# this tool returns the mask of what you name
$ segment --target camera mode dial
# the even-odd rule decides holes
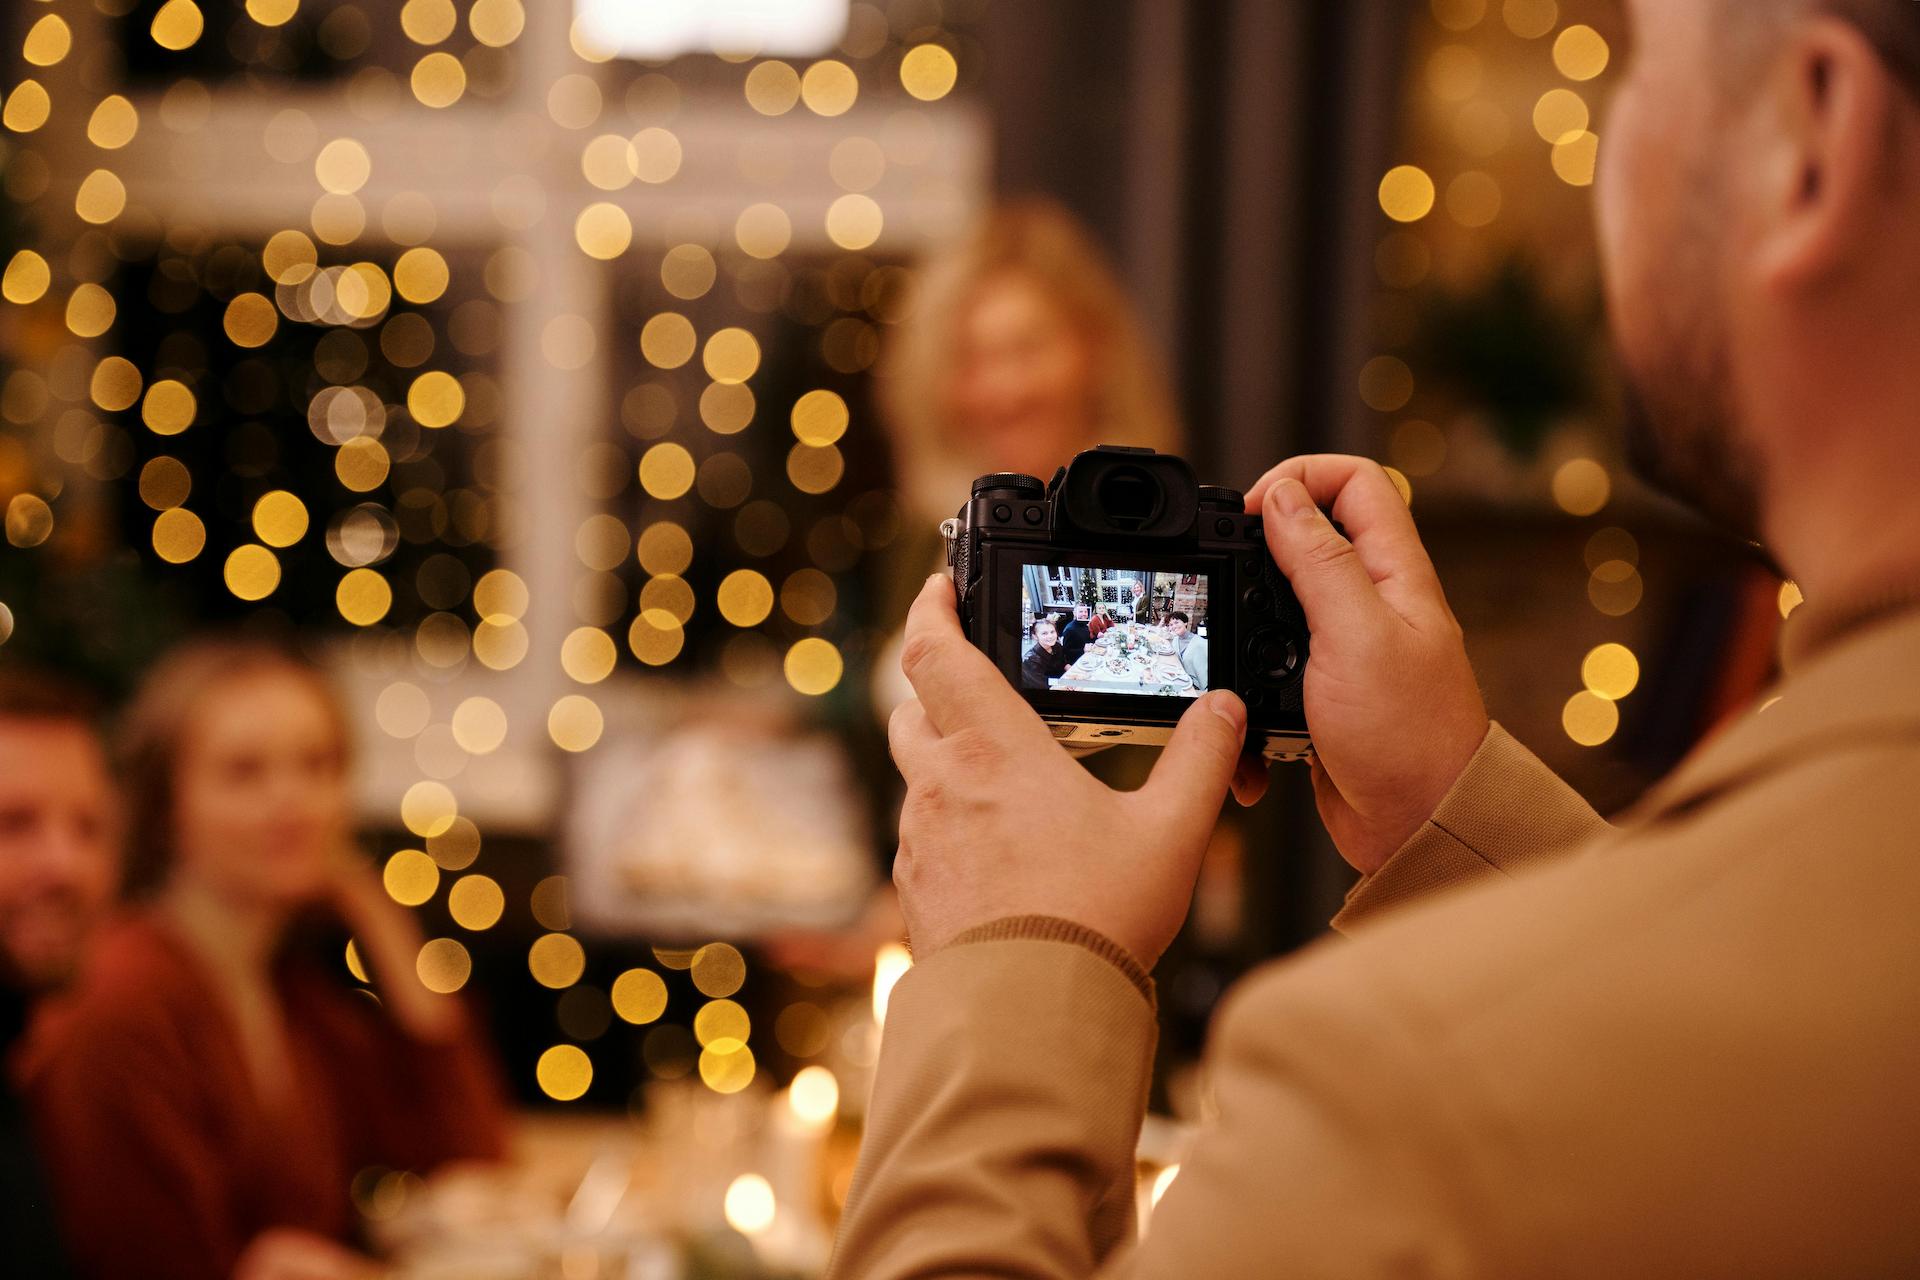
[[[972,495],[975,499],[991,495],[1038,498],[1045,495],[1045,484],[1036,477],[1019,473],[996,473],[977,478],[972,484]]]
[[[1198,505],[1202,511],[1223,511],[1235,514],[1243,514],[1245,510],[1245,496],[1241,491],[1221,486],[1202,485],[1198,489]]]

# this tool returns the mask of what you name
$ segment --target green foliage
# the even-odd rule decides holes
[[[1501,442],[1521,457],[1533,457],[1556,422],[1593,407],[1597,389],[1589,354],[1602,340],[1598,300],[1572,309],[1549,298],[1531,261],[1512,255],[1478,285],[1458,292],[1435,290],[1421,301],[1422,324],[1413,361],[1425,378],[1487,414]]]

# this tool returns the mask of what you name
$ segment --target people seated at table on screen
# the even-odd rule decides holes
[[[1022,661],[1022,686],[1027,689],[1044,691],[1049,688],[1049,681],[1064,676],[1070,664],[1056,625],[1050,618],[1043,617],[1032,623],[1031,636],[1034,645]]]
[[[1078,660],[1091,642],[1093,637],[1090,624],[1090,607],[1083,603],[1075,606],[1072,619],[1059,627],[1060,642],[1069,665]]]
[[[1203,691],[1207,689],[1207,639],[1192,632],[1190,617],[1184,611],[1174,611],[1168,615],[1166,627],[1173,639],[1174,647],[1183,667],[1193,681],[1196,690]]]

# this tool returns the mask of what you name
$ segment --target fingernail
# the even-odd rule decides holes
[[[1220,692],[1208,696],[1209,710],[1228,724],[1236,735],[1244,733],[1247,721],[1245,707],[1239,698],[1231,693]]]
[[[1310,494],[1302,483],[1289,477],[1276,482],[1271,491],[1272,498],[1281,513],[1288,516],[1298,515],[1314,509]]]

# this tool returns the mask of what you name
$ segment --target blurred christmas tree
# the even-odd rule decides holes
[[[1603,348],[1602,317],[1597,295],[1571,307],[1550,297],[1533,262],[1511,255],[1481,281],[1461,291],[1436,290],[1423,300],[1415,359],[1426,378],[1486,415],[1500,441],[1521,458],[1532,458],[1555,425],[1593,408],[1599,384],[1591,366],[1591,352]]]

